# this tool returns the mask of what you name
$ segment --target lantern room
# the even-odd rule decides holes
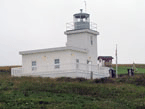
[[[81,12],[77,14],[72,15],[74,16],[74,28],[75,30],[86,29],[90,29],[90,15],[86,13],[85,12],[84,14],[82,9],[80,9]]]

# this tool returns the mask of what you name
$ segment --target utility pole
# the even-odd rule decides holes
[[[117,43],[116,45],[116,78],[118,78],[118,62],[117,49]]]

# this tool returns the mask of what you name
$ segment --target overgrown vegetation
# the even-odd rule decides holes
[[[12,77],[8,74],[2,73],[0,73],[0,109],[24,109],[22,108],[29,109],[77,109],[81,108],[86,109],[144,109],[145,107],[145,74],[140,74],[133,76],[135,77],[130,77],[123,75],[117,79],[107,78],[91,80],[87,80],[83,78],[78,78],[74,79],[70,78],[63,78],[65,77],[54,79],[49,78],[31,77]]]

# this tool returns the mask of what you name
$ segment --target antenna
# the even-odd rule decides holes
[[[85,12],[87,12],[87,5],[86,0],[84,0],[85,6]]]

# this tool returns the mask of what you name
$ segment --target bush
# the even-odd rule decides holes
[[[110,78],[100,78],[102,79],[98,79],[92,80],[96,83],[114,83],[115,81],[114,80],[116,79]]]
[[[56,78],[56,81],[63,82],[83,82],[88,80],[84,78],[74,78],[66,77],[62,77],[60,78]]]

